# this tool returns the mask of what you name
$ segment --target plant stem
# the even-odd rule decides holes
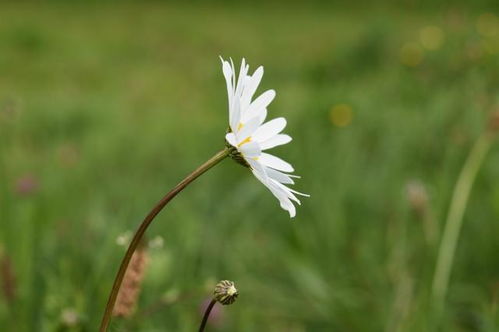
[[[460,174],[454,189],[448,215],[440,244],[439,252],[433,282],[432,293],[437,312],[440,312],[443,307],[450,277],[451,270],[465,210],[472,187],[477,174],[488,151],[492,141],[492,135],[488,132],[484,132],[478,139],[472,148]]]
[[[119,290],[124,276],[132,256],[140,242],[148,227],[157,215],[165,206],[168,202],[172,199],[188,185],[205,172],[225,158],[230,152],[230,148],[225,148],[199,167],[178,184],[160,200],[144,219],[135,233],[123,259],[113,284],[106,307],[102,320],[99,332],[106,332],[108,327]]]
[[[212,299],[207,308],[203,317],[203,319],[199,328],[199,332],[203,332],[205,328],[207,322],[212,309],[216,303],[217,301],[214,299]]]

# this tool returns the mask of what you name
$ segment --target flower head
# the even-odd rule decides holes
[[[214,299],[218,302],[224,305],[229,305],[235,302],[235,301],[239,294],[236,288],[234,282],[227,280],[222,280],[215,286],[214,295]]]
[[[286,121],[283,117],[274,119],[264,123],[267,115],[267,108],[275,96],[275,90],[267,90],[253,100],[254,95],[263,75],[263,66],[258,67],[252,75],[248,75],[249,67],[243,58],[239,74],[237,78],[233,62],[226,61],[221,58],[223,72],[227,86],[229,110],[229,132],[225,137],[228,144],[234,149],[233,158],[249,167],[257,179],[267,187],[279,201],[282,208],[288,211],[291,217],[295,216],[296,210],[292,201],[301,204],[296,195],[309,196],[289,188],[284,184],[294,184],[293,178],[299,177],[288,173],[294,172],[293,167],[287,162],[273,155],[263,152],[268,149],[288,143],[292,140],[290,136],[280,133],[286,127]]]

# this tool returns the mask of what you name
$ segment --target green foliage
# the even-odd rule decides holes
[[[200,304],[209,297],[218,279],[234,280],[240,293],[237,303],[223,310],[217,325],[208,326],[211,331],[427,331],[437,328],[432,311],[430,293],[438,241],[456,178],[472,145],[499,104],[499,21],[482,10],[448,6],[425,11],[385,8],[351,8],[311,6],[238,5],[192,6],[178,4],[58,5],[0,5],[0,252],[1,265],[0,326],[8,331],[96,331],[124,248],[116,244],[117,236],[135,229],[147,210],[184,176],[223,147],[223,135],[227,126],[226,93],[218,54],[239,61],[244,55],[253,69],[263,63],[266,72],[260,90],[274,88],[278,95],[269,110],[270,117],[286,116],[293,142],[276,152],[292,163],[301,176],[296,189],[310,193],[292,222],[269,192],[244,168],[228,160],[202,176],[161,213],[149,231],[149,240],[160,234],[164,239],[163,248],[150,248],[150,259],[136,315],[128,320],[114,320],[112,331],[194,331],[201,320]],[[499,327],[499,222],[499,155],[493,146],[472,192],[453,270],[447,304],[440,328],[445,331],[496,331]],[[415,180],[422,183],[429,197],[422,214],[407,193],[407,185]],[[14,297],[9,300],[4,281],[12,274]],[[431,226],[438,233],[432,241]]]

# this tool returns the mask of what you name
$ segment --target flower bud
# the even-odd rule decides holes
[[[214,299],[219,302],[223,305],[229,305],[235,302],[235,301],[238,296],[238,292],[236,288],[235,287],[234,282],[226,280],[222,280],[215,286],[214,295]]]

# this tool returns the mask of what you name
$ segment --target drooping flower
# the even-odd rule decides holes
[[[254,95],[263,76],[263,66],[258,67],[252,75],[248,75],[249,67],[243,58],[239,74],[237,78],[233,62],[226,61],[221,58],[223,72],[227,85],[229,112],[229,131],[226,135],[226,140],[235,151],[232,157],[250,168],[257,179],[265,185],[279,201],[282,208],[288,211],[291,217],[295,217],[296,209],[292,201],[300,205],[300,201],[295,195],[309,196],[286,187],[286,185],[295,184],[293,178],[299,178],[297,175],[288,174],[295,171],[289,163],[273,155],[263,152],[271,148],[288,143],[292,140],[290,136],[281,133],[286,125],[286,120],[282,117],[274,119],[264,123],[267,115],[267,108],[275,96],[275,90],[267,90],[253,100]]]

